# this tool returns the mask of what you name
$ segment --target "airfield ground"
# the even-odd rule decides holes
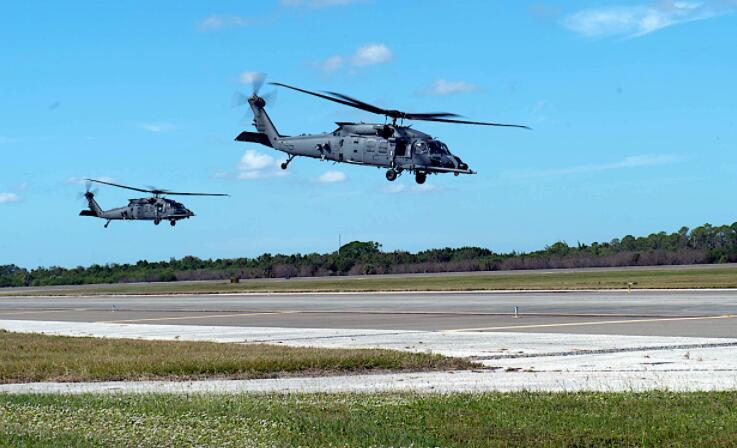
[[[360,445],[472,446],[663,446],[735,446],[737,437],[737,289],[717,289],[737,283],[737,268],[727,267],[506,274],[494,274],[243,282],[252,290],[245,294],[192,294],[175,288],[212,288],[224,284],[125,285],[145,294],[97,295],[99,286],[11,292],[0,300],[0,330],[56,335],[177,341],[183,348],[187,341],[277,345],[296,348],[382,349],[460,357],[485,367],[449,371],[391,372],[255,379],[203,379],[191,381],[117,381],[17,383],[0,385],[0,438],[18,444],[123,446],[142,439],[142,446],[156,446],[166,439],[177,445],[243,445],[293,446]],[[352,286],[375,280],[404,290],[408,282],[443,290],[431,292],[319,292],[326,280]],[[562,282],[574,291],[458,291],[497,283],[543,289]],[[274,291],[298,281],[314,286],[306,293],[255,293],[267,284]],[[619,285],[616,290],[579,290],[592,285]],[[178,295],[153,292],[173,285]],[[622,285],[624,280],[638,283],[629,293]],[[673,289],[677,285],[709,289]],[[636,287],[667,288],[645,291]]]

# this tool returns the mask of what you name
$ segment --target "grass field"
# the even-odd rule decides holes
[[[399,277],[330,277],[315,279],[268,280],[250,280],[235,284],[223,282],[132,284],[106,285],[44,291],[22,291],[4,292],[0,291],[0,295],[71,295],[120,294],[192,294],[254,292],[308,292],[375,291],[421,291],[434,290],[441,291],[547,289],[624,289],[630,286],[636,289],[671,288],[737,288],[737,266],[706,266],[683,269],[629,269],[606,271],[557,271],[528,273],[520,272],[461,275],[446,275]]]
[[[470,368],[478,365],[461,359],[420,353],[413,353],[376,349],[337,349],[295,348],[264,344],[250,345],[201,342],[150,341],[69,337],[14,333],[0,330],[0,382],[136,380],[143,379],[259,378],[289,375],[315,375],[355,373],[369,373],[373,371],[408,371]]]
[[[501,447],[514,446],[537,447],[701,447],[737,447],[737,393],[654,393],[607,393],[546,394],[542,393],[422,395],[407,394],[351,395],[116,395],[112,396],[90,395],[0,395],[0,446],[44,446],[55,447],[78,446],[215,446],[219,447],[266,446],[286,447],[301,446],[414,446]]]

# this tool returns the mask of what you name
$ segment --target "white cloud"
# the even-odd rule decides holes
[[[666,165],[680,161],[680,157],[669,154],[647,154],[641,155],[629,156],[619,161],[605,164],[597,164],[581,165],[565,168],[545,170],[520,172],[513,175],[513,177],[531,177],[554,176],[606,171],[642,167]]]
[[[4,192],[0,192],[0,203],[4,203],[17,202],[21,199],[20,198],[17,194],[13,193]]]
[[[280,162],[274,157],[259,152],[255,150],[249,149],[243,155],[237,166],[237,178],[247,180],[258,179],[268,177],[284,176],[286,171],[280,169]]]
[[[149,132],[156,133],[161,133],[168,132],[172,131],[176,129],[176,125],[169,123],[143,123],[139,124],[140,128]]]
[[[321,62],[319,65],[322,72],[329,74],[334,72],[340,69],[343,65],[343,57],[338,55],[334,55]]]
[[[581,10],[566,17],[562,23],[566,28],[583,36],[593,38],[619,36],[632,38],[642,36],[675,25],[709,18],[731,13],[737,11],[737,2],[730,0],[716,0],[701,2],[666,0],[650,5],[614,6]]]
[[[383,188],[383,192],[390,194],[395,194],[400,193],[406,189],[406,185],[401,183],[394,183],[387,185]]]
[[[329,7],[340,6],[344,6],[352,4],[359,3],[363,2],[365,0],[281,0],[280,3],[282,6],[291,7],[307,7],[316,9]]]
[[[412,191],[418,193],[422,193],[431,192],[439,190],[437,186],[433,184],[426,183],[424,184],[419,184],[415,185],[412,187]]]
[[[334,183],[343,182],[347,180],[347,175],[340,171],[336,171],[332,170],[326,172],[317,178],[317,182],[322,183]]]
[[[262,81],[265,77],[263,73],[252,71],[248,71],[246,72],[242,72],[239,76],[239,81],[243,84],[247,84],[249,85],[258,82]]]
[[[197,25],[197,29],[203,32],[216,30],[228,27],[240,27],[252,25],[256,22],[255,19],[241,16],[231,15],[217,15],[213,14],[200,21]]]
[[[445,96],[460,93],[478,91],[478,86],[462,81],[450,81],[443,79],[439,79],[434,81],[432,85],[425,91],[426,95]]]
[[[356,68],[380,64],[388,62],[393,58],[393,53],[385,44],[367,44],[357,49],[353,54],[348,56],[340,55],[333,55],[323,60],[313,62],[312,65],[324,74],[328,75],[336,72],[347,66]]]
[[[417,184],[410,186],[403,183],[396,182],[385,186],[382,190],[385,193],[389,194],[410,193],[424,193],[436,191],[441,189],[435,185],[427,183],[423,184]]]
[[[385,63],[391,60],[393,56],[392,52],[385,44],[368,44],[357,49],[351,59],[351,63],[355,66],[360,67]]]

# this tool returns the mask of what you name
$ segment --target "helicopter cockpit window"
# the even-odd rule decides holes
[[[429,142],[430,150],[431,154],[441,155],[448,154],[449,154],[449,150],[445,144],[436,140],[434,140]]]
[[[428,146],[426,142],[421,140],[419,140],[415,142],[414,146],[414,150],[416,154],[423,154],[427,153],[428,149]]]

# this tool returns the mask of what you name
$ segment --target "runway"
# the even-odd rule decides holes
[[[425,392],[542,390],[546,391],[613,390],[737,390],[737,290],[682,290],[678,291],[632,291],[520,292],[267,294],[164,296],[24,297],[0,297],[0,329],[61,335],[170,340],[212,341],[230,343],[263,343],[330,348],[382,348],[465,357],[484,365],[484,369],[459,372],[431,372],[261,380],[180,382],[46,383],[0,385],[0,392],[108,392],[292,392],[391,391],[408,390]]]
[[[137,324],[301,328],[449,331],[454,332],[475,331],[707,337],[737,338],[737,290],[680,290],[676,291],[583,291],[556,292],[356,293],[202,295],[174,296],[13,297],[0,297],[0,320],[103,322]]]

